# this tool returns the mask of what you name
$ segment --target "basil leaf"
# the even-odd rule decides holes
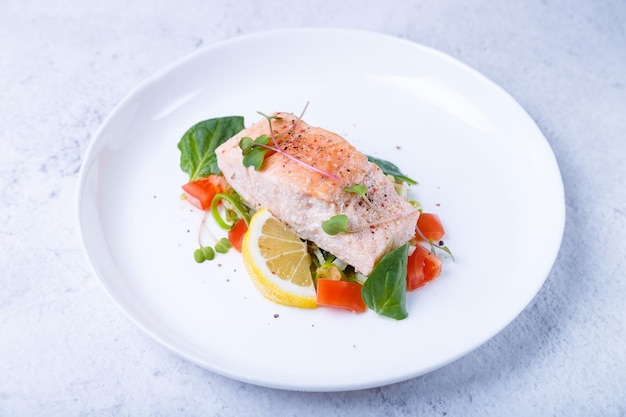
[[[245,128],[244,119],[240,116],[227,116],[229,117],[215,118],[199,122],[186,131],[178,143],[178,147],[181,153],[180,162],[180,168],[190,176],[190,182],[210,175],[220,174],[215,153],[215,149],[220,145]]]
[[[380,315],[399,320],[406,318],[408,314],[406,307],[406,284],[407,264],[409,244],[405,243],[404,245],[388,253],[381,259],[365,282],[362,289],[362,296],[366,305]]]
[[[417,184],[417,182],[409,177],[402,173],[398,167],[394,164],[390,162],[367,155],[368,161],[369,161],[379,166],[385,175],[392,175],[397,181],[401,182],[405,182],[411,185]]]

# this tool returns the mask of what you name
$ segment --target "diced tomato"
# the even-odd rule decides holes
[[[190,182],[182,186],[184,193],[191,204],[202,210],[207,210],[210,206],[213,199],[216,194],[221,193],[228,189],[229,186],[223,176],[219,175],[210,175],[210,176]]]
[[[358,313],[366,312],[367,307],[361,296],[362,285],[355,282],[344,281],[329,279],[318,279],[317,286],[317,305],[336,307],[346,309]]]
[[[417,289],[425,284],[424,275],[424,259],[426,254],[428,250],[418,244],[413,253],[408,257],[407,268],[407,290],[410,291]]]
[[[429,241],[438,242],[441,240],[445,232],[439,217],[437,214],[429,213],[421,213],[418,219],[416,228],[418,229],[416,236],[417,240],[423,240],[425,239]]]
[[[433,280],[438,277],[441,273],[442,267],[442,262],[440,258],[433,252],[429,252],[424,259],[424,276],[425,282],[429,282]]]
[[[242,252],[242,244],[243,238],[248,228],[246,223],[242,218],[236,222],[228,232],[228,239],[232,245],[237,251]]]
[[[439,276],[441,272],[442,263],[439,257],[421,245],[417,245],[415,251],[409,256],[407,266],[407,290],[412,291],[423,286]]]

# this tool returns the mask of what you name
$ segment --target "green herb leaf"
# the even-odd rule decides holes
[[[244,119],[240,116],[227,116],[229,117],[216,118],[202,121],[194,125],[183,135],[178,144],[178,147],[181,153],[180,162],[180,168],[189,175],[190,182],[213,174],[220,174],[215,153],[215,149],[220,145],[242,130],[244,129]]]
[[[392,175],[396,181],[401,182],[405,182],[411,185],[417,184],[417,182],[403,174],[398,167],[394,164],[390,162],[367,155],[368,160],[373,163],[379,166],[383,172],[387,175]]]
[[[367,187],[364,186],[360,184],[356,184],[350,187],[345,187],[343,190],[347,192],[354,193],[358,194],[367,199],[366,195],[367,191]]]
[[[257,113],[265,118],[271,123],[272,120],[282,120],[282,117],[275,115],[269,116],[263,113],[264,112],[257,111]]]
[[[265,158],[265,156],[270,149],[258,148],[252,149],[243,156],[243,166],[248,167],[253,166],[256,171],[260,170]]]
[[[250,150],[254,145],[254,141],[249,137],[244,137],[240,140],[239,144],[239,148],[240,147],[243,153],[244,153]]]
[[[336,235],[340,233],[343,233],[347,231],[348,221],[348,217],[344,214],[339,214],[341,215],[336,215],[327,220],[322,223],[322,228],[327,234],[332,235]]]
[[[253,166],[256,171],[260,170],[267,154],[270,150],[274,150],[271,147],[267,146],[270,139],[267,135],[263,134],[253,141],[248,137],[241,138],[239,145],[242,150],[243,158],[243,166],[248,167]]]
[[[388,253],[381,259],[363,285],[362,292],[363,299],[367,306],[378,314],[384,316],[399,320],[409,317],[406,307],[406,285],[407,263],[409,244],[407,243],[402,246]]]

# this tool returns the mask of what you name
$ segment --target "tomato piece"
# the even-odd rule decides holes
[[[417,245],[413,253],[409,256],[407,264],[407,290],[412,291],[423,286],[427,283],[438,277],[441,273],[442,262],[438,256],[421,245]]]
[[[440,219],[438,215],[433,213],[421,213],[418,219],[416,227],[417,229],[416,238],[423,241],[425,239],[429,241],[438,242],[442,239],[445,233],[443,226]]]
[[[229,186],[223,176],[219,175],[210,175],[210,176],[190,182],[182,186],[184,192],[189,202],[197,208],[201,210],[207,210],[210,206],[213,199],[216,194],[224,192]]]
[[[317,286],[317,305],[336,307],[346,309],[358,313],[366,312],[367,307],[361,295],[362,285],[355,282],[344,281],[329,279],[318,279]]]
[[[240,252],[242,251],[242,242],[245,234],[248,228],[245,220],[241,219],[236,222],[228,232],[228,239],[236,250]]]
[[[424,259],[428,250],[420,245],[417,245],[413,253],[408,257],[407,268],[407,290],[412,291],[424,285],[425,284],[424,273]]]
[[[429,252],[424,259],[424,278],[425,282],[429,282],[433,280],[438,277],[441,273],[442,267],[442,262],[440,258],[436,254]]]

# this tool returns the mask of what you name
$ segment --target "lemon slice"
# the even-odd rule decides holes
[[[263,208],[254,214],[251,220],[242,244],[242,254],[244,263],[253,282],[260,292],[268,299],[280,304],[304,308],[316,308],[316,294],[310,269],[311,259],[307,249],[307,245],[287,226],[272,216],[270,212]]]

